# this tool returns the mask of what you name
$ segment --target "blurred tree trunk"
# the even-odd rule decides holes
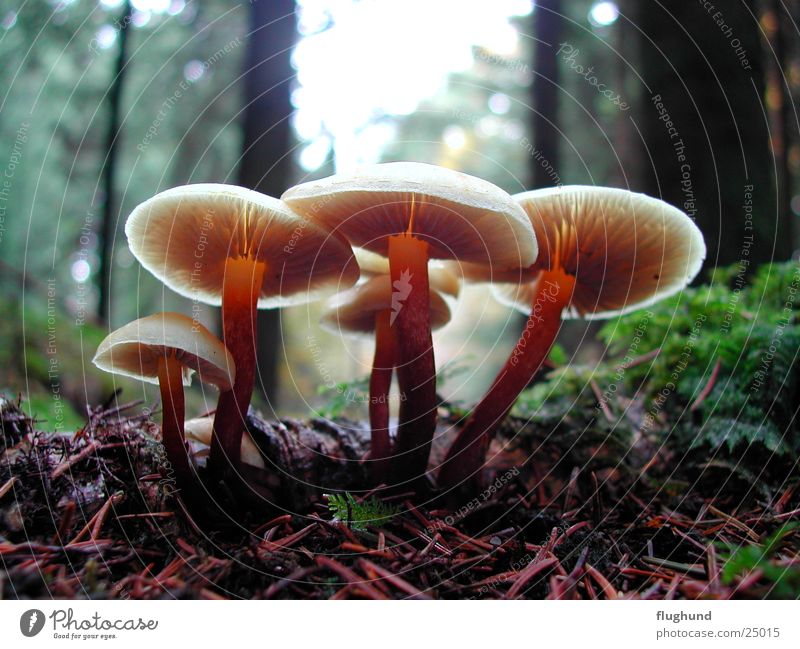
[[[291,49],[295,41],[296,25],[294,0],[274,0],[250,3],[250,26],[244,73],[244,130],[243,152],[239,169],[239,184],[278,198],[288,188],[291,177],[291,138],[289,117],[292,111],[290,95],[293,72],[290,62]],[[282,341],[279,310],[260,310],[258,316],[258,381],[265,396],[275,410],[277,391],[277,371]]]
[[[532,152],[530,159],[532,188],[539,188],[553,186],[555,182],[544,161],[549,162],[554,170],[559,174],[559,147],[560,141],[558,105],[559,81],[559,69],[557,52],[562,39],[564,18],[562,13],[561,0],[539,0],[532,15],[532,33],[534,37],[533,62],[534,74],[531,103],[533,108],[530,127],[535,156]]]
[[[797,186],[795,181],[798,180],[798,160],[800,152],[800,126],[796,112],[796,107],[800,100],[800,82],[795,74],[786,74],[789,84],[788,105],[792,107],[792,136],[787,144],[787,159],[789,163],[789,178],[792,187]],[[787,65],[790,71],[800,67],[800,44],[795,36],[790,39],[791,47],[789,48]],[[800,224],[790,201],[790,215],[793,225],[793,244],[796,251],[800,246]],[[789,13],[793,25],[800,25],[800,0],[789,0],[787,4]]]
[[[563,183],[563,170],[561,166],[560,146],[562,137],[559,107],[559,95],[562,91],[560,78],[559,51],[560,44],[566,40],[565,17],[561,0],[540,0],[531,15],[531,33],[533,37],[533,81],[531,85],[531,116],[529,125],[533,150],[529,152],[530,190],[556,186],[558,177]],[[515,318],[515,330],[520,333],[524,330],[527,318],[518,314]],[[563,336],[563,340],[572,340],[573,332],[569,331]],[[537,378],[532,377],[531,384]]]
[[[770,134],[764,102],[765,74],[755,0],[726,3],[710,11],[702,4],[683,0],[644,0],[635,5],[634,23],[640,28],[640,72],[650,91],[641,99],[641,131],[650,154],[643,184],[646,192],[659,196],[689,213],[703,230],[708,248],[708,267],[743,261],[752,264],[790,257],[791,247],[787,214],[777,212],[775,174],[770,148]],[[744,206],[752,187],[752,226],[747,217]],[[671,120],[675,131],[670,131],[667,119]]]
[[[632,82],[638,83],[638,79],[632,78],[639,55],[639,46],[636,29],[629,21],[635,10],[635,6],[643,0],[616,0],[621,16],[611,27],[612,33],[609,39],[617,53],[609,52],[609,56],[614,56],[614,88],[619,89],[629,106],[628,110],[615,110],[612,142],[618,160],[612,165],[608,181],[609,185],[637,191],[642,185],[641,161],[646,158],[646,152],[643,146],[635,125],[642,107],[637,93],[632,91]],[[650,109],[648,104],[645,108]]]
[[[789,161],[789,152],[792,144],[791,111],[792,94],[789,85],[790,68],[789,64],[788,41],[794,29],[791,22],[792,18],[783,0],[769,0],[766,9],[770,18],[766,32],[769,39],[766,45],[765,57],[768,63],[769,76],[767,96],[773,98],[768,104],[773,131],[771,141],[777,176],[777,198],[778,214],[791,221],[792,176]],[[791,232],[793,248],[797,243],[797,232]]]
[[[98,315],[100,322],[111,322],[110,304],[111,286],[111,274],[113,261],[114,243],[118,221],[117,202],[114,187],[120,130],[121,100],[128,55],[128,38],[132,9],[130,1],[125,1],[118,25],[118,47],[114,73],[108,95],[109,121],[105,149],[106,154],[102,170],[103,203],[99,237],[100,268],[98,275],[99,294]]]

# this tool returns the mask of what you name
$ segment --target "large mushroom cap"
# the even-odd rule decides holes
[[[192,373],[197,372],[201,381],[215,385],[222,391],[231,389],[235,379],[235,366],[233,358],[220,340],[201,324],[184,315],[176,313],[161,313],[136,320],[107,335],[98,348],[92,363],[104,371],[158,384],[159,361],[172,351],[183,366],[183,385],[190,386]]]
[[[334,231],[344,234],[351,243],[386,256],[388,247],[388,237],[406,232],[413,212],[413,235],[430,243],[430,257],[441,259],[458,259],[492,265],[500,269],[531,265],[536,260],[537,246],[529,221],[522,210],[507,193],[489,182],[452,170],[422,163],[398,162],[366,166],[356,171],[298,185],[286,191],[282,197],[294,210]]]
[[[693,221],[678,209],[658,199],[620,189],[588,186],[565,186],[521,193],[514,196],[529,215],[540,246],[539,256],[533,268],[551,270],[558,265],[576,278],[575,290],[565,316],[579,316],[589,318],[606,318],[647,306],[681,290],[697,275],[705,258],[706,248],[702,234]],[[535,288],[535,280],[521,284],[494,287],[498,299],[530,314]]]
[[[343,331],[354,334],[369,335],[375,331],[375,318],[377,313],[392,309],[392,299],[393,289],[390,275],[379,275],[333,297],[327,303],[321,317],[320,324],[325,328],[335,333]],[[441,328],[449,322],[451,317],[450,309],[446,301],[438,291],[431,289],[430,297],[431,330]]]
[[[461,283],[458,276],[450,265],[459,262],[444,262],[433,260],[428,264],[429,276],[429,284],[432,289],[448,297],[456,298],[460,295]],[[362,277],[367,278],[390,274],[390,267],[388,258],[363,248],[355,248],[354,253],[359,266]]]
[[[125,230],[131,250],[144,267],[179,294],[214,305],[221,303],[225,263],[228,258],[250,256],[267,263],[258,303],[260,309],[302,303],[338,289],[352,286],[358,278],[358,270],[350,247],[343,238],[296,214],[282,201],[241,187],[218,184],[197,184],[173,188],[160,193],[136,207],[126,222]]]

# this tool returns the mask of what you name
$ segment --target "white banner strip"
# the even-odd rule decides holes
[[[192,601],[8,601],[0,603],[0,647],[88,646],[97,643],[119,648],[172,647],[183,649],[190,647],[323,647],[327,649],[368,647],[430,647],[441,641],[449,647],[533,647],[537,646],[636,647],[680,646],[759,647],[800,647],[800,601],[665,602],[661,601],[592,601],[560,602],[520,601],[367,602],[279,601],[202,602]]]

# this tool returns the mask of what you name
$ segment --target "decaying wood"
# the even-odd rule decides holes
[[[303,422],[293,419],[285,419],[278,422],[270,422],[263,419],[252,408],[248,414],[248,431],[265,458],[269,472],[274,479],[266,479],[281,504],[295,511],[303,502],[307,506],[321,501],[324,493],[347,491],[364,491],[368,484],[367,468],[362,460],[369,451],[369,430],[362,425],[318,419]]]

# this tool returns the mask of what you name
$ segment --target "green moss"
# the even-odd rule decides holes
[[[522,394],[514,411],[521,416],[546,417],[546,408],[563,416],[579,405],[586,408],[589,400],[589,411],[596,420],[599,412],[591,381],[597,386],[609,411],[620,420],[615,428],[632,431],[637,428],[664,433],[667,443],[678,447],[732,453],[755,447],[773,455],[796,456],[800,451],[796,409],[800,399],[800,372],[797,365],[800,346],[800,266],[794,262],[770,264],[758,269],[750,280],[745,276],[746,265],[715,270],[709,284],[683,290],[680,294],[649,307],[606,322],[598,334],[609,350],[602,362],[593,367],[570,366],[552,372],[545,381]],[[631,421],[633,413],[620,405],[619,395],[642,405],[640,422]],[[632,366],[627,364],[660,349],[656,357]]]
[[[790,523],[781,527],[761,544],[749,544],[741,546],[721,546],[720,558],[723,562],[722,575],[723,583],[731,585],[757,570],[763,574],[763,579],[769,583],[765,595],[769,597],[781,599],[794,599],[800,591],[800,569],[795,565],[782,564],[779,562],[780,548],[786,539],[797,531],[797,524]]]

